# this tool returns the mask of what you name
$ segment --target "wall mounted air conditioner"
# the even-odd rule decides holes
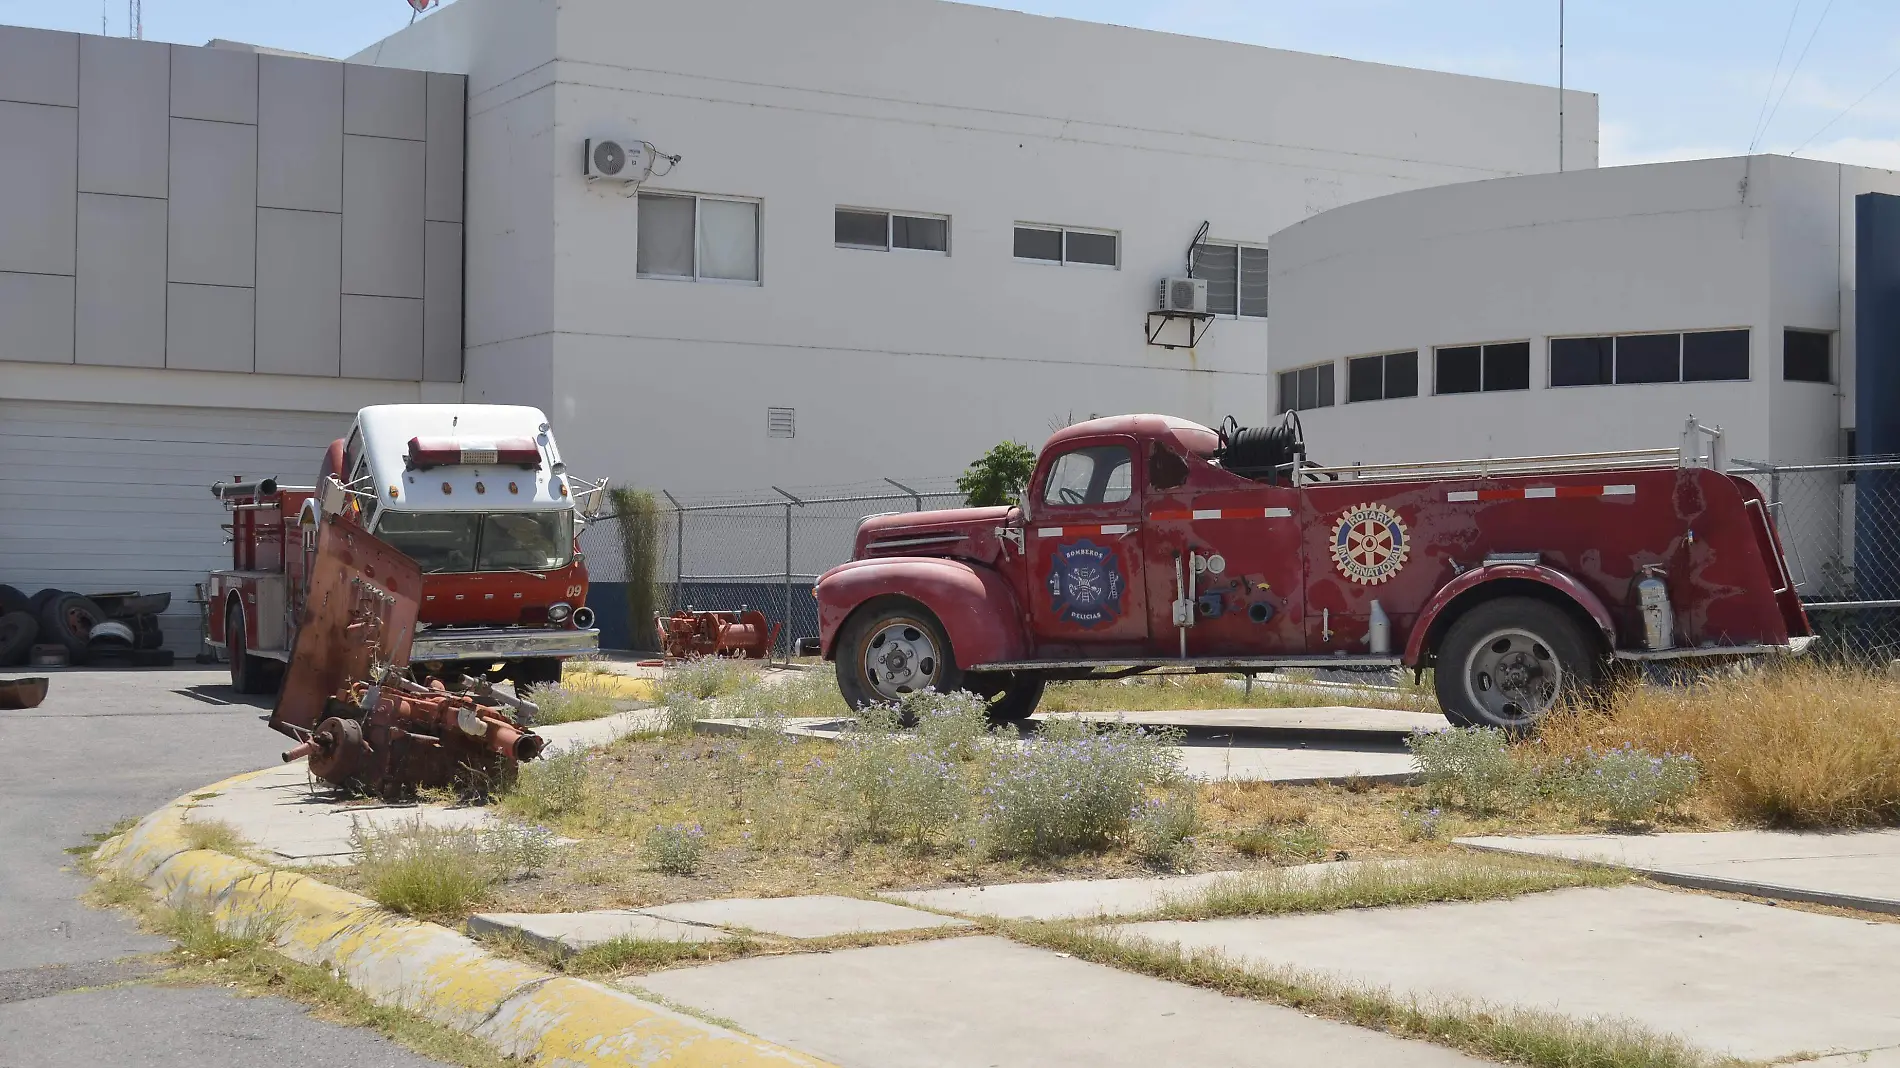
[[[1175,277],[1164,279],[1160,287],[1158,310],[1167,313],[1206,314],[1208,307],[1208,282],[1204,279]]]
[[[627,138],[589,139],[585,141],[583,174],[590,180],[636,183],[643,181],[651,175],[655,163],[654,150],[641,140]]]

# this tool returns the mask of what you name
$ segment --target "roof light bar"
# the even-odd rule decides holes
[[[541,454],[535,443],[527,439],[511,439],[482,442],[467,442],[450,439],[425,439],[417,437],[408,442],[407,466],[411,469],[422,470],[447,466],[510,466],[536,470],[541,464]]]

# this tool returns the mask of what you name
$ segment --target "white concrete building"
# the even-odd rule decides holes
[[[1900,193],[1900,173],[1776,156],[1753,156],[1505,178],[1395,194],[1331,210],[1274,234],[1271,284],[1275,302],[1271,359],[1317,458],[1334,463],[1512,455],[1674,445],[1688,415],[1725,427],[1731,456],[1788,464],[1841,456],[1854,421],[1857,194]]]
[[[1096,413],[1157,409],[1209,421],[1272,411],[1264,250],[1271,233],[1335,206],[1403,190],[1557,169],[1557,90],[924,0],[707,0],[679,6],[587,0],[460,0],[355,56],[353,61],[468,74],[466,399],[543,405],[555,419],[574,470],[689,493],[951,474],[1004,436],[1036,443],[1055,425]],[[1177,274],[1203,220],[1211,242],[1202,257],[1220,316],[1196,348],[1149,345],[1142,329],[1162,278]],[[585,179],[583,147],[588,138],[628,138],[680,157],[638,188]],[[1574,91],[1565,98],[1567,167],[1595,166],[1596,99]]]

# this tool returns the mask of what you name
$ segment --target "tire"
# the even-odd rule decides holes
[[[1032,716],[1044,694],[1047,681],[1040,675],[1015,673],[992,675],[966,675],[965,688],[985,698],[989,703],[988,715],[992,724],[1001,725],[1026,721]]]
[[[1541,718],[1564,701],[1594,690],[1604,676],[1604,660],[1595,644],[1565,611],[1544,601],[1521,597],[1504,597],[1476,605],[1455,620],[1438,646],[1434,684],[1441,709],[1453,726],[1493,727],[1519,735],[1533,730]]]
[[[508,673],[514,682],[516,695],[525,699],[533,687],[544,684],[558,684],[562,681],[564,661],[558,658],[532,658],[511,663]]]
[[[0,615],[4,615],[31,611],[31,598],[15,587],[8,585],[0,584]]]
[[[892,704],[909,693],[932,689],[942,692],[960,688],[963,680],[946,633],[934,614],[915,602],[901,598],[886,598],[863,606],[847,621],[836,644],[835,662],[840,691],[848,705],[856,711],[874,704]]]
[[[273,692],[271,664],[264,659],[249,654],[244,611],[241,605],[234,605],[234,610],[226,610],[226,650],[229,657],[229,667],[232,689],[239,694],[252,695]]]
[[[56,589],[48,588],[37,592],[29,598],[29,610],[37,619],[45,605],[63,592]]]
[[[46,601],[39,614],[41,640],[49,644],[60,644],[68,650],[70,662],[77,665],[85,662],[91,629],[108,618],[100,607],[88,598],[74,593],[58,593]]]
[[[0,667],[14,666],[25,662],[37,637],[39,625],[31,614],[23,611],[0,613]]]

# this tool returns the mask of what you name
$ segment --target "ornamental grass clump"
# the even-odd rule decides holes
[[[1406,740],[1429,800],[1436,805],[1456,804],[1472,812],[1490,813],[1523,801],[1530,783],[1526,769],[1513,755],[1507,733],[1495,728],[1455,728],[1441,731],[1414,733]]]
[[[1178,756],[1173,737],[1123,725],[1100,729],[1079,721],[1061,720],[1045,724],[1040,732],[1017,745],[998,747],[991,755],[981,794],[983,834],[993,852],[1042,859],[1102,849],[1125,836],[1150,787],[1169,783],[1178,776]]]

